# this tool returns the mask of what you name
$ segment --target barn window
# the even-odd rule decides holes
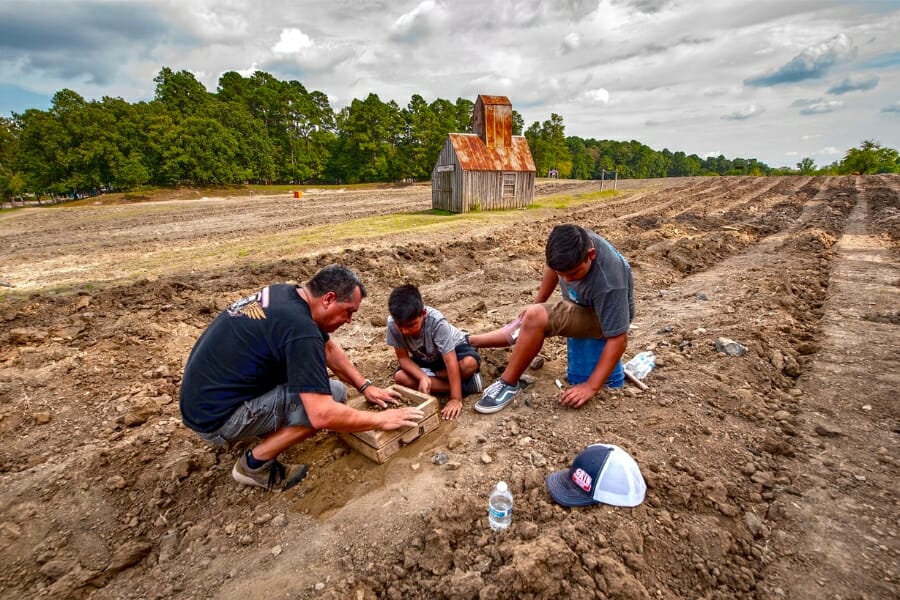
[[[503,179],[502,198],[515,197],[516,179],[516,173],[503,173]]]

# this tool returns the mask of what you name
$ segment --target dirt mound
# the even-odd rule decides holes
[[[283,595],[316,598],[756,598],[845,597],[890,598],[900,595],[897,477],[900,414],[896,400],[897,242],[900,176],[836,178],[712,178],[618,183],[623,193],[605,201],[472,222],[466,229],[441,228],[401,235],[309,242],[306,253],[277,254],[282,240],[364,217],[427,209],[431,201],[427,187],[308,196],[301,204],[274,199],[177,201],[156,205],[24,211],[0,221],[9,254],[0,276],[32,292],[9,294],[0,306],[0,549],[3,598],[259,598]],[[310,478],[288,493],[271,495],[234,484],[229,472],[241,446],[213,449],[181,425],[176,400],[183,362],[200,332],[230,301],[274,281],[300,281],[336,261],[357,270],[371,292],[358,316],[336,336],[364,374],[386,385],[394,368],[384,338],[387,293],[401,281],[419,284],[427,301],[465,331],[481,331],[506,323],[534,296],[542,269],[543,240],[558,222],[576,222],[606,236],[634,266],[638,311],[627,356],[649,348],[658,356],[648,390],[606,390],[577,412],[559,406],[554,379],[566,377],[565,345],[561,339],[545,343],[542,368],[527,372],[533,381],[509,408],[493,416],[476,415],[469,396],[460,421],[446,423],[379,466],[352,451],[334,434],[323,432],[282,456],[310,466]],[[597,441],[617,444],[635,456],[648,484],[647,500],[637,508],[565,509],[553,503],[544,486],[545,475],[567,467],[582,447]],[[487,496],[498,479],[507,480],[515,497],[513,525],[497,534],[486,527]],[[236,240],[259,253],[242,263],[184,262],[176,251],[203,257]],[[590,191],[598,184],[561,181],[539,185],[538,194]],[[490,380],[504,369],[506,350],[488,350],[482,372]],[[149,266],[134,278],[118,272],[136,254]],[[722,337],[738,342],[747,352],[731,357],[716,348]],[[27,266],[38,265],[43,285]]]

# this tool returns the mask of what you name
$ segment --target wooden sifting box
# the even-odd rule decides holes
[[[376,463],[382,464],[403,447],[413,442],[425,434],[437,428],[440,423],[440,417],[438,411],[438,402],[435,397],[400,385],[394,385],[389,388],[398,391],[403,397],[406,404],[416,406],[423,411],[424,417],[416,427],[408,427],[391,431],[374,430],[352,433],[339,433],[340,437],[352,448]],[[369,410],[371,406],[362,395],[347,399],[347,405],[354,409]]]

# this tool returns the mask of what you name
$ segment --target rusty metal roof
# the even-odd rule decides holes
[[[526,171],[535,172],[536,168],[526,138],[522,136],[512,136],[511,140],[512,146],[504,148],[488,148],[479,136],[474,134],[450,133],[449,138],[453,147],[460,168],[469,171]]]
[[[505,96],[478,95],[478,99],[481,99],[482,103],[486,105],[511,105],[510,100]]]

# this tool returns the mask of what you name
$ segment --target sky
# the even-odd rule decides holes
[[[773,167],[793,166],[808,156],[820,167],[840,159],[866,138],[900,150],[900,0],[715,0],[333,0],[0,0],[0,115],[49,108],[53,94],[66,87],[91,100],[117,96],[133,103],[154,98],[154,78],[163,67],[190,71],[213,93],[223,72],[235,71],[247,76],[258,70],[327,94],[334,110],[374,93],[405,108],[414,93],[430,102],[437,98],[475,100],[478,94],[507,96],[528,126],[561,114],[567,135],[623,141],[636,140],[653,148],[707,156],[756,158]]]

